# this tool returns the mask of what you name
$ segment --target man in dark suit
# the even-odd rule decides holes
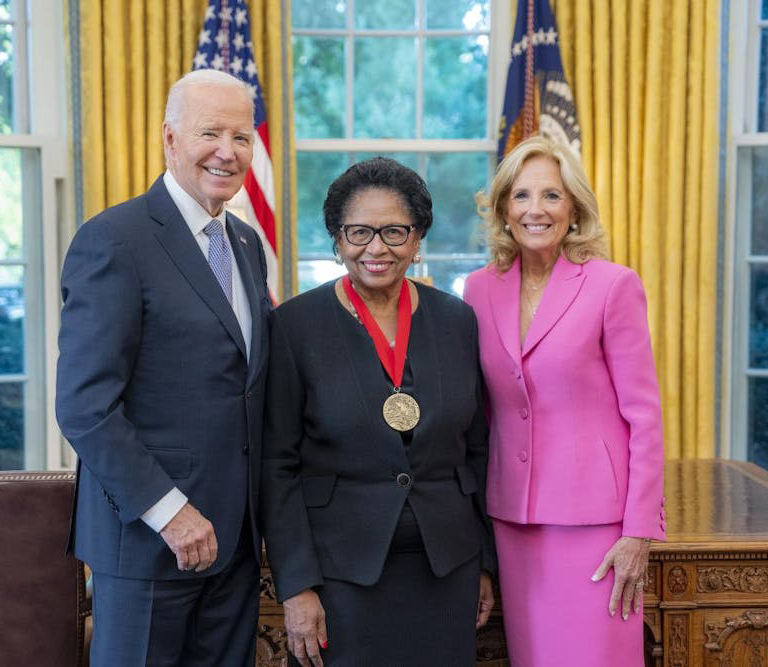
[[[167,170],[143,195],[102,212],[79,229],[69,249],[62,273],[62,312],[56,407],[61,430],[78,453],[78,486],[69,547],[93,569],[94,634],[91,655],[94,667],[129,665],[253,666],[258,613],[260,536],[256,525],[267,336],[266,318],[271,307],[266,286],[266,266],[260,241],[253,229],[224,210],[223,205],[240,189],[253,155],[253,105],[246,85],[225,73],[203,69],[186,75],[170,89],[163,130]]]

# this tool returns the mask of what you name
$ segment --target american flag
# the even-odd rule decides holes
[[[504,104],[499,130],[498,157],[499,161],[521,141],[538,132],[568,144],[578,154],[581,148],[581,135],[573,97],[565,77],[561,60],[557,28],[548,0],[518,0],[515,29],[511,49]]]
[[[253,56],[249,13],[245,0],[210,0],[198,39],[198,48],[193,61],[193,69],[215,69],[232,74],[245,82],[254,103],[254,121],[255,135],[253,159],[242,188],[232,203],[245,209],[246,218],[260,236],[264,247],[267,263],[269,288],[274,299],[278,292],[278,264],[275,213],[275,192],[265,102]]]

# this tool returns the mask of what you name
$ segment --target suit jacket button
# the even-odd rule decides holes
[[[250,400],[252,397],[252,392],[247,392],[245,398],[246,396],[246,400]]]
[[[520,409],[519,413],[522,419],[527,419],[529,414],[528,409],[524,407]]]
[[[396,478],[397,484],[402,487],[406,487],[410,486],[412,481],[410,475],[406,473],[399,473]]]
[[[527,452],[523,450],[519,452],[518,457],[521,462],[526,462],[528,457],[527,456]]]
[[[245,444],[242,449],[242,451],[244,455],[248,455],[249,451],[249,448],[247,444]]]

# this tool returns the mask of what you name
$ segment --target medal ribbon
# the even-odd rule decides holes
[[[407,280],[403,279],[398,304],[398,317],[394,350],[389,344],[381,329],[362,299],[352,286],[349,276],[345,275],[342,280],[344,290],[350,302],[356,311],[361,322],[372,339],[379,358],[397,391],[401,385],[404,369],[412,318],[410,293]]]

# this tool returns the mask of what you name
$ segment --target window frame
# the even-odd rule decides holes
[[[348,48],[356,36],[411,37],[417,40],[417,65],[423,65],[424,51],[424,38],[430,37],[470,36],[474,34],[485,34],[485,31],[425,30],[423,12],[426,0],[417,0],[417,30],[356,30],[354,26],[354,0],[347,0],[346,27],[335,29],[291,28],[291,36],[344,37],[346,41],[345,58],[345,137],[324,139],[295,139],[296,153],[373,153],[386,154],[407,152],[419,155],[420,161],[425,154],[454,153],[486,153],[489,157],[487,183],[492,179],[497,148],[496,138],[504,95],[513,21],[511,4],[505,0],[490,0],[488,69],[486,81],[486,96],[488,107],[486,119],[486,137],[481,139],[354,138],[354,99],[352,94],[354,78],[354,48]],[[487,257],[487,253],[430,253],[428,243],[422,264],[414,266],[415,276],[424,276],[430,262],[449,262],[465,260],[483,262]],[[423,111],[423,66],[417,66],[415,113],[415,135],[420,136]],[[327,253],[301,253],[297,247],[296,261],[297,270],[303,261],[333,260],[329,242]],[[290,286],[290,294],[298,293],[298,284]]]
[[[61,435],[55,417],[55,370],[58,353],[57,338],[60,306],[59,275],[67,228],[74,230],[71,193],[67,192],[69,165],[67,142],[67,83],[64,64],[63,3],[53,0],[13,0],[14,48],[14,119],[16,132],[0,135],[0,147],[29,149],[38,153],[35,184],[40,190],[23,193],[25,288],[25,370],[18,378],[26,381],[24,395],[25,469],[64,469],[72,466],[75,457]]]
[[[751,292],[750,268],[756,264],[768,264],[768,256],[751,254],[752,219],[751,210],[751,157],[753,148],[768,147],[768,131],[758,132],[758,102],[760,41],[762,30],[768,28],[768,20],[760,19],[760,0],[748,0],[730,5],[728,56],[722,74],[727,77],[727,115],[725,158],[725,226],[724,235],[723,322],[731,324],[723,326],[721,354],[723,369],[720,388],[723,398],[720,408],[721,423],[718,455],[747,462],[749,454],[749,379],[755,377],[768,377],[768,369],[750,369],[749,362],[750,308]]]

